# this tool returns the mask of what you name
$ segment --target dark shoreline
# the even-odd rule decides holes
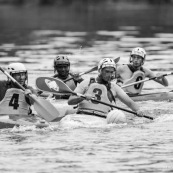
[[[141,4],[156,5],[173,4],[173,0],[0,0],[0,5],[7,5],[5,4],[14,5],[32,5],[36,6],[49,5],[65,5],[80,4],[85,4],[83,5],[90,4],[95,4],[102,3],[109,4],[107,3],[119,4],[123,3],[124,4]]]

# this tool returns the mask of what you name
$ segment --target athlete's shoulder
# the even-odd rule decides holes
[[[145,76],[147,77],[151,77],[155,74],[151,71],[153,70],[150,70],[150,69],[143,66],[142,66],[144,73],[145,71]]]
[[[83,94],[89,87],[89,81],[91,80],[88,79],[83,80],[81,83],[78,84],[74,91],[78,93],[79,93]]]
[[[0,84],[3,85],[7,85],[8,81],[4,80],[0,80]]]
[[[117,71],[123,71],[128,68],[127,64],[119,64],[117,67]]]
[[[90,78],[87,78],[83,80],[79,85],[87,85],[87,87],[90,83]]]
[[[8,84],[7,86],[8,82],[9,81],[1,80],[0,83],[0,101],[3,99],[8,88]]]
[[[1,91],[3,88],[8,89],[10,86],[9,81],[3,80],[0,81],[0,85]]]
[[[115,81],[111,81],[111,89],[115,89],[120,88],[116,83]]]

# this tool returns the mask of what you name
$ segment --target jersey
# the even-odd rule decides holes
[[[18,95],[17,97],[18,94],[21,95],[21,93],[17,93],[19,92],[17,90],[21,90],[19,91],[23,92],[20,88],[16,88],[18,87],[16,86],[11,82],[4,80],[2,81],[0,81],[0,102],[1,100],[0,104],[2,101],[4,102],[1,104],[0,105],[0,114],[1,114],[5,113],[2,111],[4,111],[3,107],[4,103],[6,106],[7,102],[6,104],[5,96],[7,93],[7,101],[8,99],[7,103],[9,101],[11,101],[11,108],[12,108],[13,103],[15,108],[16,107],[19,103],[19,98],[23,100],[21,103],[23,102],[23,101],[27,103],[30,108],[30,104],[31,105],[29,98],[28,98],[24,96],[26,98],[24,99],[20,97]],[[30,86],[24,86],[25,87],[23,88],[30,89],[33,94],[37,94],[37,91]],[[9,92],[6,92],[10,89],[16,89],[16,90],[17,94],[16,92],[17,95],[13,95],[14,94],[16,93],[12,91],[13,90],[9,90],[12,92],[11,95],[11,99],[9,98],[10,96]],[[14,108],[15,109],[9,109],[11,110],[10,114],[12,114],[18,111],[13,111],[16,109]],[[31,110],[31,109],[29,109],[29,113],[33,112]],[[20,112],[19,110],[18,114]],[[13,96],[13,100],[12,98]],[[15,104],[16,103],[18,104]]]
[[[129,84],[134,82],[138,82],[137,81],[145,79],[146,75],[145,71],[142,66],[139,70],[135,70],[131,65],[132,64],[126,64],[128,65],[123,65],[120,67],[118,67],[117,72],[117,84],[119,83],[123,83],[123,85]],[[123,88],[124,91],[131,94],[137,94],[141,93],[143,87],[143,83],[138,84]]]
[[[125,80],[123,85],[125,85],[139,81],[145,79],[145,77],[144,73],[140,71],[135,71],[137,72],[134,72],[131,78],[126,80]],[[127,87],[123,88],[126,93],[133,94],[137,94],[141,93],[143,86],[144,83],[143,82],[138,84],[137,84]]]
[[[26,101],[24,93],[21,89],[11,88],[7,90],[3,99],[0,103],[0,114],[3,115],[1,114],[12,115],[28,115],[30,110],[30,106]]]
[[[89,80],[84,80],[75,90],[75,92],[79,92],[79,93],[84,94],[89,94],[96,98],[95,99],[100,101],[104,101],[106,103],[111,104],[113,103],[109,100],[107,92],[108,92],[106,86],[102,84],[96,83],[91,83],[91,85]],[[82,109],[98,111],[102,112],[107,114],[111,109],[111,107],[101,104],[97,103],[93,101],[88,101],[84,100],[78,104],[79,110]],[[116,89],[113,88],[113,83],[111,86],[112,88],[111,88],[113,96],[116,97]],[[78,91],[80,90],[80,92]]]

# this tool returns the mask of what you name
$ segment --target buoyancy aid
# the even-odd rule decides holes
[[[127,64],[128,68],[132,71],[133,74],[131,78],[124,81],[123,85],[125,85],[135,82],[145,79],[145,70],[144,72],[143,67],[139,67],[141,68],[138,70],[135,69],[131,64]],[[130,94],[137,94],[141,93],[143,86],[144,83],[140,83],[135,85],[134,85],[124,88],[124,91]]]
[[[30,105],[27,103],[26,98],[23,91],[21,89],[11,88],[7,90],[5,95],[3,99],[0,103],[0,114],[13,115],[28,115],[30,112]]]
[[[107,103],[112,104],[113,101],[115,105],[115,96],[113,94],[111,90],[111,83],[107,83],[107,85],[104,84],[94,78],[90,78],[90,81],[88,87],[85,92],[86,93],[92,95],[96,98],[95,99],[106,102]],[[94,111],[94,114],[96,110],[98,115],[99,113],[97,112],[104,113],[104,117],[112,108],[111,107],[101,104],[94,102],[85,100],[80,103],[78,109],[81,110],[86,110],[92,112]]]

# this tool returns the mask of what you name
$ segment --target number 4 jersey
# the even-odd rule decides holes
[[[21,89],[11,88],[7,90],[5,95],[3,99],[0,103],[0,114],[3,115],[1,114],[10,115],[28,115],[29,110],[30,106],[26,101],[26,99],[24,93]]]

